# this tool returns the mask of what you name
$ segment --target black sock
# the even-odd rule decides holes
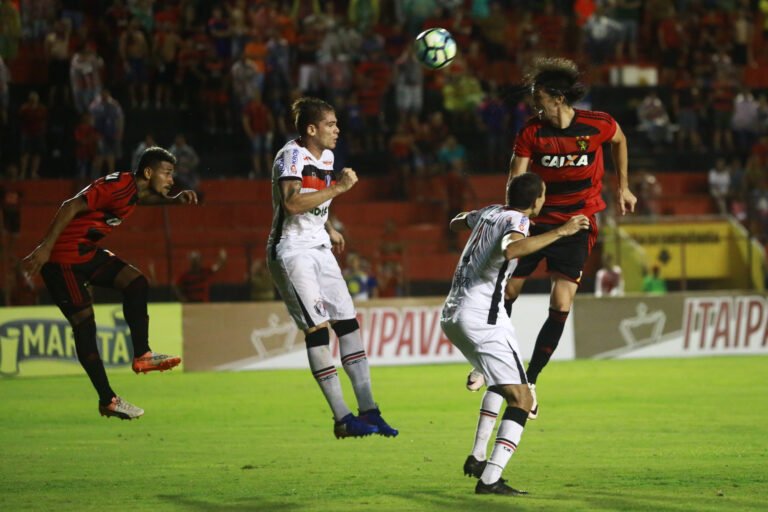
[[[134,357],[138,357],[149,351],[148,336],[148,326],[149,320],[147,308],[148,298],[148,280],[142,275],[132,281],[123,291],[123,311],[125,320],[128,325],[130,330],[134,353]]]
[[[91,381],[99,396],[99,401],[100,405],[108,405],[116,395],[110,386],[102,360],[97,348],[96,339],[96,325],[93,315],[72,327],[78,359]]]
[[[548,317],[541,329],[536,341],[535,347],[526,373],[530,384],[535,384],[539,374],[549,361],[557,346],[564,329],[564,326],[569,313],[568,311],[562,312],[550,308]]]

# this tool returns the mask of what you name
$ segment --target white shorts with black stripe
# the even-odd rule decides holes
[[[488,325],[487,320],[487,311],[484,317],[474,311],[467,310],[457,313],[451,318],[441,320],[441,327],[452,344],[458,348],[470,363],[484,375],[488,386],[494,385],[527,384],[527,378],[524,370],[514,327],[506,318],[499,318],[495,325]]]
[[[356,318],[355,308],[338,264],[330,249],[326,247],[318,247],[287,252],[277,255],[276,259],[268,258],[268,267],[274,283],[287,307],[289,313],[299,328],[304,330],[328,321],[351,319]]]

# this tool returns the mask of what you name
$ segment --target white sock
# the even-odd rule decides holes
[[[488,441],[494,428],[499,411],[504,401],[503,397],[497,393],[487,390],[484,395],[482,400],[473,449],[471,454],[479,461],[485,460],[487,456],[487,449]]]
[[[491,456],[481,477],[482,482],[489,485],[494,483],[499,480],[504,469],[512,455],[516,450],[524,429],[525,422],[527,418],[527,412],[517,408],[507,407],[498,430],[494,447]]]
[[[361,335],[360,328],[339,337],[339,343],[341,359],[345,371],[349,377],[357,399],[359,410],[362,412],[377,408],[372,394],[369,364],[366,355]]]
[[[330,349],[328,345],[309,347],[307,350],[310,368],[326,399],[332,410],[335,420],[338,421],[351,412],[351,411],[344,401],[340,381],[331,354]]]

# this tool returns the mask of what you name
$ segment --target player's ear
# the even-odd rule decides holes
[[[309,124],[307,128],[307,131],[308,135],[313,136],[315,136],[317,133],[317,127],[313,124]]]
[[[151,167],[148,166],[144,168],[142,172],[143,176],[146,180],[150,180],[151,179],[152,173],[153,171]]]

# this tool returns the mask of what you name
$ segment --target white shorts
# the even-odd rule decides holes
[[[452,344],[458,348],[470,363],[484,375],[488,386],[494,385],[527,384],[527,378],[522,363],[514,328],[506,318],[499,318],[496,325],[487,325],[487,311],[484,318],[466,310],[453,319],[441,321],[441,327]]]
[[[338,264],[330,249],[325,247],[317,247],[278,255],[276,260],[269,258],[268,267],[274,283],[287,307],[289,313],[299,328],[305,330],[330,320],[343,320],[356,318],[356,311]]]

